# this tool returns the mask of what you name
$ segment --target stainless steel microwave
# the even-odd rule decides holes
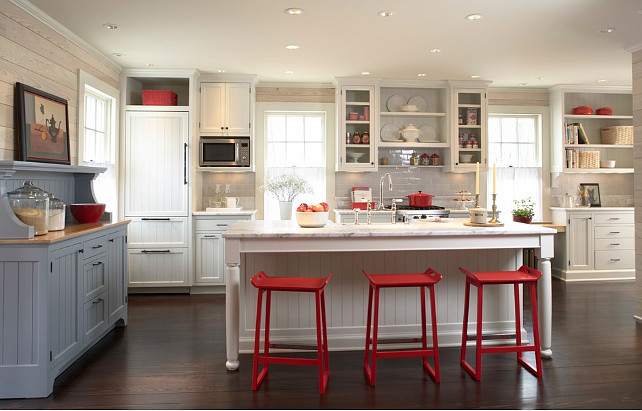
[[[250,167],[250,137],[209,137],[201,136],[199,146],[199,165],[202,167]]]

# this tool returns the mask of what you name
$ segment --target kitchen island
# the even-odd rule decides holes
[[[414,221],[409,224],[383,224],[361,225],[328,223],[323,228],[301,228],[293,221],[240,221],[230,227],[223,235],[225,239],[226,287],[226,331],[227,369],[239,368],[238,351],[251,352],[254,338],[256,293],[248,279],[261,270],[273,276],[306,276],[321,277],[332,271],[333,277],[326,291],[329,345],[331,350],[363,349],[365,338],[367,286],[360,269],[374,273],[422,271],[431,266],[445,277],[436,287],[439,340],[441,346],[460,345],[462,324],[464,277],[457,269],[461,265],[473,270],[512,270],[522,265],[522,249],[534,249],[544,276],[538,283],[539,309],[542,355],[551,356],[551,266],[555,230],[539,226],[508,222],[502,227],[470,227],[464,225],[465,218],[444,223]],[[309,314],[313,312],[313,302],[305,296],[276,296],[273,306],[271,338],[274,342],[315,341],[314,324]],[[420,314],[416,290],[393,289],[383,294],[380,338],[418,335]],[[484,332],[508,332],[514,328],[512,288],[500,287],[485,292]]]

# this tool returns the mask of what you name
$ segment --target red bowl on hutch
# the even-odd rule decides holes
[[[598,108],[596,111],[596,115],[612,115],[613,112],[611,108],[605,107],[601,107],[603,108]]]
[[[577,115],[589,115],[593,114],[593,111],[591,107],[587,106],[580,106],[572,109],[572,114]]]
[[[78,222],[82,224],[87,223],[97,223],[104,213],[106,204],[71,204],[70,207],[71,214],[75,217]]]
[[[414,193],[410,195],[406,196],[409,200],[409,206],[412,207],[422,207],[420,208],[429,207],[432,205],[432,200],[434,196],[429,194],[423,193],[420,190],[418,193]]]

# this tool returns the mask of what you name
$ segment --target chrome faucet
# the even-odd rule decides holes
[[[367,204],[367,220],[366,224],[369,225],[371,224],[371,213],[372,209],[371,204],[369,201]]]
[[[391,207],[391,222],[392,224],[396,224],[396,213],[397,207],[396,203],[401,202],[402,202],[402,200],[393,198],[392,200]]]
[[[389,187],[389,191],[392,191],[392,181],[391,177],[389,173],[386,173],[381,177],[380,182],[380,193],[379,204],[377,209],[380,210],[384,209],[383,200],[383,186],[384,180],[386,176],[388,177]]]

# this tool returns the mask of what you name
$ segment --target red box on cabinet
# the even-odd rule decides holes
[[[177,106],[177,94],[170,90],[142,90],[142,95],[143,105]]]

